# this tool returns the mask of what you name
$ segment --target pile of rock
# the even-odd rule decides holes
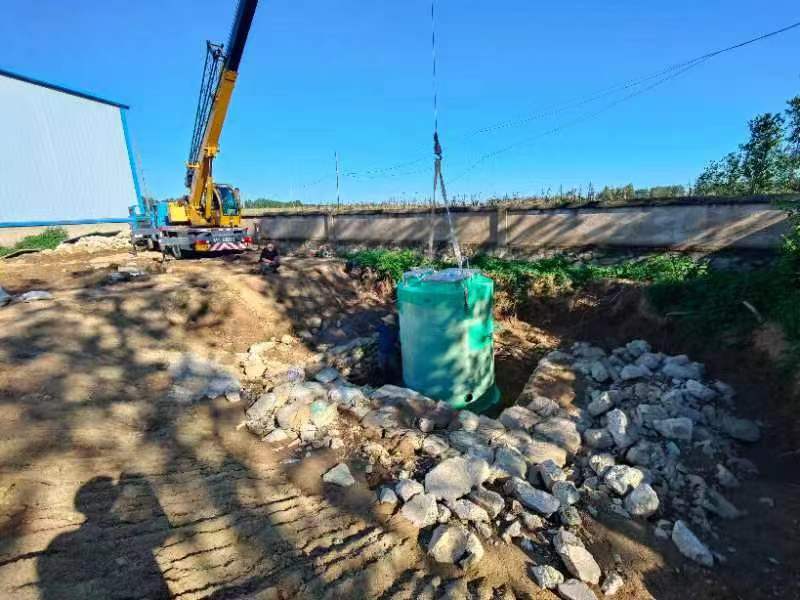
[[[170,364],[168,371],[173,382],[169,395],[173,401],[183,404],[189,404],[207,398],[213,399],[222,396],[226,397],[228,401],[235,403],[240,401],[241,384],[233,373],[213,361],[209,361],[190,353],[185,353]]]
[[[317,373],[329,367],[337,372],[333,379],[341,377],[353,381],[367,382],[377,370],[377,340],[375,336],[356,338],[346,343],[334,346],[321,345],[317,347],[318,352],[302,365],[298,365],[296,369],[311,373]],[[255,382],[263,381],[268,386],[277,384],[283,375],[292,370],[287,353],[297,341],[293,336],[286,334],[279,339],[275,338],[254,344],[246,352],[239,355],[239,362],[244,380]],[[296,379],[289,374],[289,379]]]
[[[369,465],[381,465],[385,477],[377,489],[377,501],[421,530],[431,559],[469,570],[483,558],[485,543],[516,543],[531,555],[552,557],[533,568],[531,574],[541,587],[556,589],[563,598],[594,598],[597,584],[604,594],[613,595],[623,584],[620,574],[612,569],[604,573],[580,537],[583,520],[602,511],[622,517],[650,520],[658,536],[671,539],[682,554],[708,568],[723,556],[711,551],[693,531],[711,534],[714,518],[737,518],[741,513],[724,496],[720,488],[735,486],[755,471],[752,464],[736,455],[738,441],[755,442],[761,433],[758,424],[732,416],[733,390],[722,382],[704,380],[704,367],[684,357],[654,353],[645,341],[636,340],[609,353],[586,343],[575,344],[569,352],[553,351],[540,362],[520,398],[525,404],[508,407],[495,419],[460,411],[407,389],[389,385],[374,390],[351,385],[334,369],[319,370],[314,381],[286,381],[263,394],[247,411],[247,428],[270,441],[291,442],[298,446],[331,447],[351,451],[339,436],[346,427]],[[585,395],[563,405],[541,394],[538,382],[558,371],[587,390]],[[343,462],[324,475],[326,482],[350,486],[354,480]]]
[[[85,235],[73,241],[62,242],[54,250],[45,250],[42,252],[47,254],[52,253],[99,252],[118,250],[127,250],[131,248],[131,235],[129,231],[125,230],[112,235]]]

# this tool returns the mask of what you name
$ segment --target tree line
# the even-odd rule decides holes
[[[787,101],[787,108],[782,112],[775,113],[769,112],[758,115],[748,122],[749,139],[740,145],[737,151],[731,152],[719,160],[712,161],[698,177],[695,187],[698,195],[732,195],[800,192],[800,94]]]

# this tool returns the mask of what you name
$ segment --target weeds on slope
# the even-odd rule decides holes
[[[696,260],[683,254],[666,253],[606,266],[574,261],[562,255],[533,260],[513,260],[484,255],[475,256],[470,261],[470,266],[479,269],[496,282],[496,306],[509,315],[531,295],[555,295],[575,292],[592,282],[611,279],[630,280],[645,283],[648,297],[655,308],[663,314],[671,314],[695,335],[719,339],[748,335],[763,321],[777,323],[785,335],[789,349],[787,360],[792,364],[800,364],[800,227],[795,238],[788,237],[782,258],[769,268],[752,271],[722,271],[710,269],[706,261]],[[380,274],[398,281],[404,272],[415,266],[449,266],[444,263],[430,261],[416,251],[374,249],[352,253],[348,257],[354,264],[372,268]]]
[[[0,257],[7,255],[18,250],[33,250],[54,249],[62,242],[67,239],[68,235],[65,229],[60,227],[48,227],[42,233],[25,237],[10,248],[0,246]]]

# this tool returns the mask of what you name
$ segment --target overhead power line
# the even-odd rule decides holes
[[[672,65],[648,75],[614,85],[589,95],[559,104],[548,107],[539,112],[515,119],[501,122],[478,129],[467,135],[467,137],[524,124],[528,122],[557,114],[565,110],[583,105],[613,94],[632,88],[676,71],[681,71],[685,68],[694,66],[717,56],[781,34],[796,28],[800,27],[800,21],[779,29],[724,48],[709,52],[700,56]]]
[[[556,116],[571,109],[586,105],[606,97],[653,82],[618,99],[597,110],[585,114],[532,137],[521,140],[483,155],[451,181],[455,181],[464,177],[482,163],[489,159],[545,136],[555,134],[562,130],[592,118],[626,101],[653,89],[718,56],[782,34],[800,27],[800,21],[720,49],[714,50],[688,60],[668,66],[650,74],[613,85],[588,95],[550,106],[540,111],[515,119],[503,121],[463,134],[451,138],[451,142],[471,138],[481,134],[522,125],[540,119]],[[396,177],[420,173],[428,169],[417,169],[396,173],[391,172],[413,166],[429,159],[427,151],[424,155],[384,167],[353,170],[342,173],[345,177],[361,179],[380,179],[386,177]],[[317,180],[302,187],[309,187],[321,181]]]

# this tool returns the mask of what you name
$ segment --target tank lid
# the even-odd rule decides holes
[[[403,280],[413,279],[417,279],[421,281],[442,282],[456,282],[468,279],[479,273],[477,269],[450,268],[439,270],[435,270],[428,268],[416,268],[404,273]]]

